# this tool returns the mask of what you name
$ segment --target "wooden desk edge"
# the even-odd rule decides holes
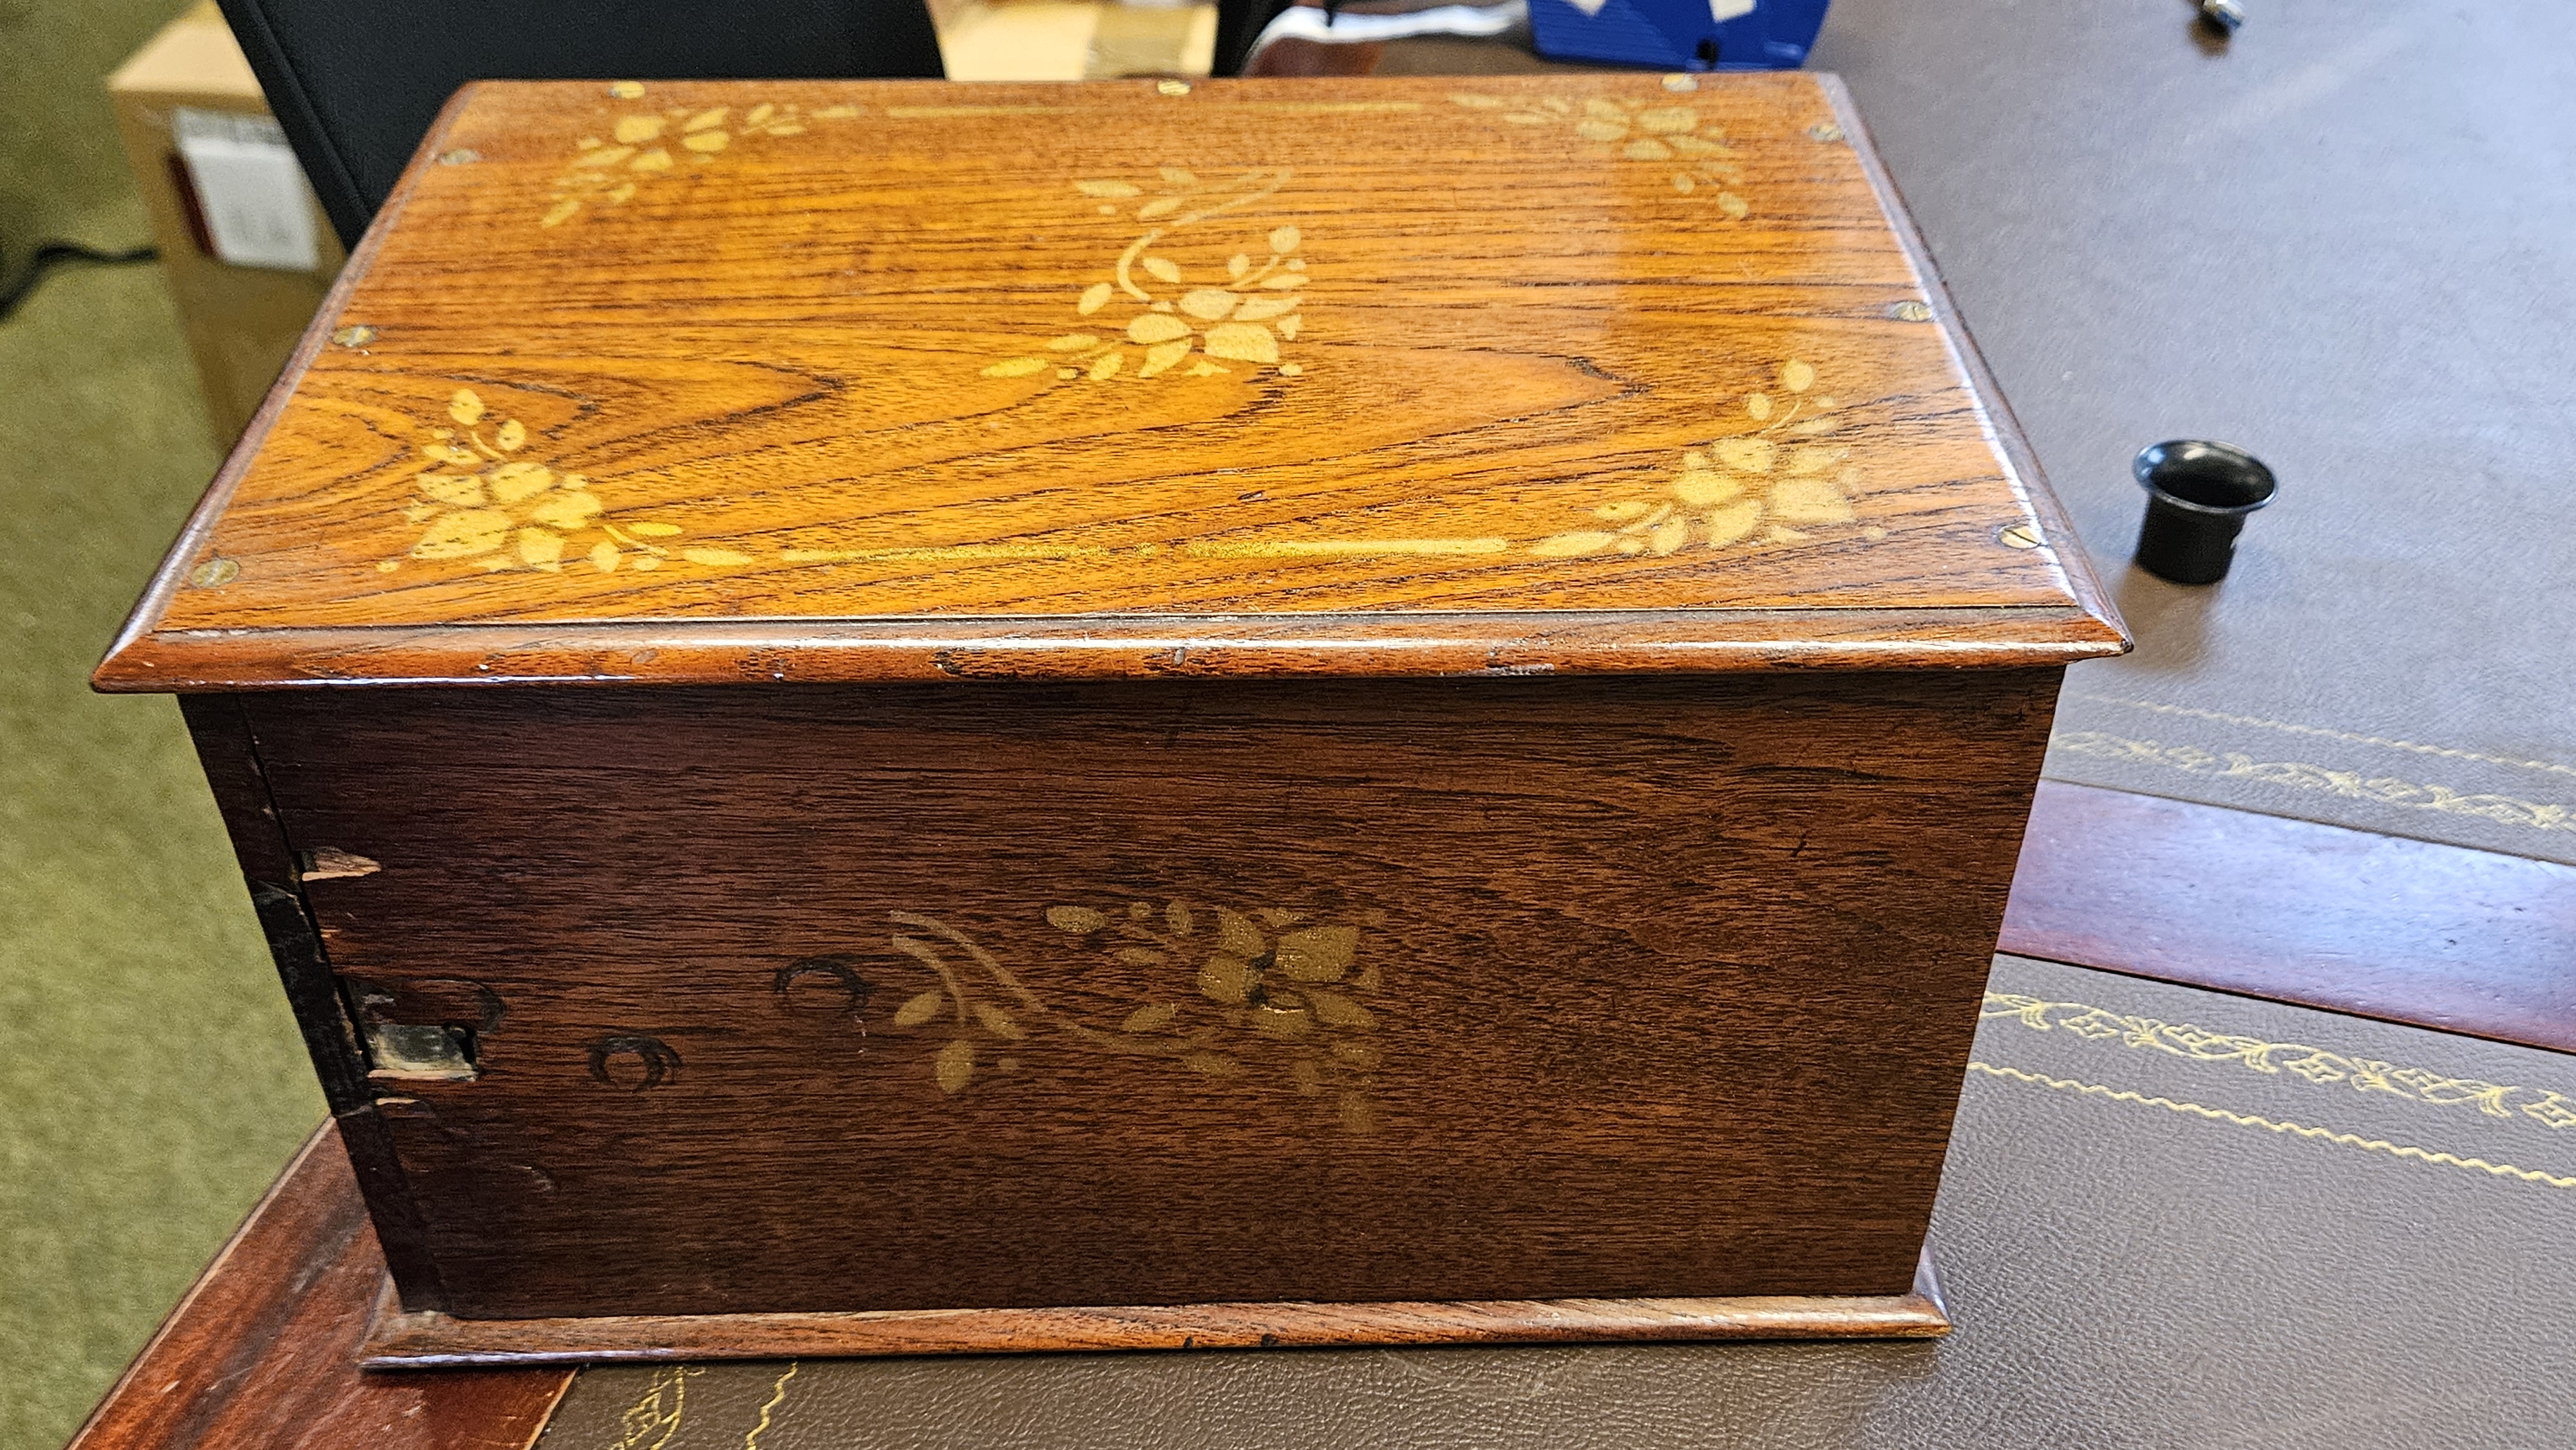
[[[2566,942],[2576,939],[2576,866],[2120,790],[2043,779],[2036,794],[1998,949],[2008,953],[2554,1051],[2576,1053],[2576,978],[2566,972]]]
[[[574,1375],[570,1368],[403,1376],[363,1375],[358,1365],[375,1289],[385,1278],[382,1257],[334,1126],[326,1121],[310,1137],[69,1443],[71,1450],[154,1450],[366,1446],[370,1450],[524,1450],[535,1442]]]

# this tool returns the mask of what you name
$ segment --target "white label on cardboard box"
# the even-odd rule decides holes
[[[180,107],[173,114],[173,135],[191,180],[217,257],[225,263],[248,267],[307,272],[319,269],[320,256],[304,174],[274,118]]]

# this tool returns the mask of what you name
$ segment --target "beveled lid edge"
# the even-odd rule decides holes
[[[292,353],[179,532],[92,673],[90,686],[103,694],[132,691],[126,657],[156,632],[174,597],[228,509],[241,482],[316,356],[327,344],[354,291],[371,271],[375,257],[413,195],[426,157],[434,155],[455,120],[484,82],[467,82],[448,99],[426,133],[421,146],[357,244],[350,251]]]
[[[792,634],[773,621],[616,621],[585,624],[180,631],[139,637],[101,666],[93,685],[111,693],[176,693],[418,686],[743,685],[1175,678],[1476,677],[1545,675],[1732,674],[1770,670],[2038,669],[2124,652],[2127,637],[2083,609],[2065,606],[1974,609],[1796,609],[1695,611],[1666,614],[1591,613],[1021,618],[795,621]]]
[[[2048,552],[2058,583],[2072,603],[2119,641],[2110,654],[2126,654],[2134,648],[2133,639],[2080,544],[2071,519],[2050,484],[2008,400],[1991,371],[1893,177],[1885,167],[1866,124],[1839,73],[1812,72],[1822,94],[1837,117],[1879,201],[1883,217],[1916,272],[1939,327],[1974,396],[1985,406],[1990,441],[2003,458],[2014,492],[2040,528],[2036,546]]]

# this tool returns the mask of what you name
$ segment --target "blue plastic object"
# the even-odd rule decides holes
[[[1795,68],[1803,64],[1824,19],[1829,0],[1601,0],[1592,12],[1567,0],[1528,0],[1535,48],[1542,54],[1557,59],[1605,61],[1687,71]]]

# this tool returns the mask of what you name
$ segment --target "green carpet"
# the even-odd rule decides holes
[[[87,692],[86,675],[215,466],[193,372],[156,268],[59,270],[0,329],[0,541],[0,1005],[0,1364],[0,1450],[49,1450],[65,1440],[321,1114],[321,1104],[174,704],[166,698],[102,698]],[[41,0],[0,7],[0,250],[13,265],[41,237],[123,248],[147,238],[101,88],[104,75],[176,9],[172,0]]]

